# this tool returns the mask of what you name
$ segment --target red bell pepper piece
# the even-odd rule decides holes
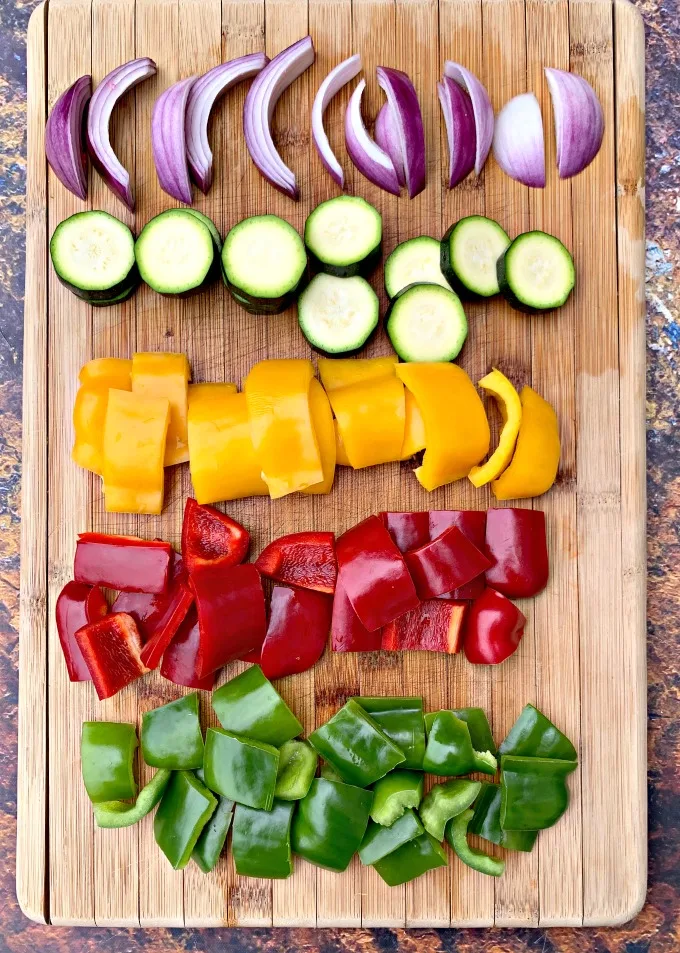
[[[239,662],[240,661],[253,664],[260,664],[261,659],[262,651],[261,647],[252,650],[239,658]]]
[[[91,587],[71,580],[65,585],[57,599],[56,606],[56,623],[62,649],[70,681],[74,682],[91,680],[90,672],[75,638],[76,632],[83,627],[104,617],[108,612],[108,606],[105,598],[99,587]]]
[[[407,567],[413,579],[420,599],[431,599],[458,589],[482,574],[491,564],[483,552],[476,548],[456,526],[452,526],[439,536],[419,548],[404,554]]]
[[[215,679],[214,672],[203,678],[198,677],[197,669],[200,640],[200,632],[197,613],[195,606],[191,606],[173,639],[164,654],[160,670],[162,676],[175,684],[196,689],[212,691]]]
[[[434,540],[452,526],[456,526],[478,550],[486,555],[485,533],[486,529],[486,512],[469,510],[455,511],[430,511],[429,518],[430,539]],[[474,599],[481,595],[485,587],[485,576],[481,574],[463,586],[448,594],[439,597],[448,598],[455,600]]]
[[[387,511],[379,514],[399,550],[403,553],[409,550],[416,549],[430,541],[429,516],[428,511],[418,512],[393,512]]]
[[[255,564],[262,574],[279,582],[304,588],[332,594],[335,589],[337,574],[337,566],[334,539],[334,534],[330,532],[301,532],[280,537],[269,544],[258,557]]]
[[[545,514],[539,510],[515,508],[491,508],[487,514],[486,537],[487,550],[494,563],[486,575],[487,585],[512,598],[531,598],[546,587],[549,575],[549,562],[546,537]]]
[[[378,651],[381,647],[381,629],[370,632],[362,625],[346,593],[341,577],[338,577],[333,601],[331,631],[331,642],[332,650],[338,652],[361,652]]]
[[[141,661],[140,655],[142,646],[141,637],[134,619],[126,613],[109,614],[99,621],[88,624],[76,632],[75,638],[90,672],[99,700],[111,697],[127,685],[148,671]]]
[[[182,555],[187,572],[191,574],[200,565],[208,563],[227,567],[237,565],[243,562],[247,555],[250,544],[250,534],[242,525],[217,509],[208,505],[199,505],[195,499],[188,498],[185,505],[182,529]]]
[[[467,607],[467,603],[430,599],[423,602],[416,608],[406,613],[384,627],[382,631],[382,649],[387,651],[410,650],[421,650],[454,654],[458,652],[461,646],[463,621]]]
[[[524,632],[526,619],[518,607],[498,591],[487,587],[481,596],[473,602],[467,615],[463,639],[463,646],[468,662],[479,664],[498,664],[512,655],[517,648]]]
[[[76,581],[92,586],[97,585],[121,591],[159,594],[167,590],[173,555],[171,544],[159,540],[147,541],[137,537],[87,533],[79,534],[74,563],[74,576]]]
[[[267,678],[272,679],[302,672],[312,667],[323,654],[331,625],[332,599],[329,595],[310,590],[275,586],[272,591],[269,622],[266,637],[261,650],[261,668]]]
[[[227,662],[237,659],[262,646],[266,635],[267,625],[264,595],[259,572],[253,563],[227,567],[204,563],[197,565],[191,577],[198,615],[200,631],[200,646],[198,655],[197,674],[202,678],[223,667]]]
[[[408,571],[403,557],[383,523],[377,516],[371,516],[349,530],[338,538],[336,546],[339,572],[348,597],[362,625],[371,632],[386,625],[394,619],[418,605],[419,601],[413,581]]]

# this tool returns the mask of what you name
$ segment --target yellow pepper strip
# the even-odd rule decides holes
[[[101,476],[103,466],[102,443],[109,388],[113,388],[130,391],[131,387],[131,375],[132,361],[114,358],[104,358],[91,361],[84,365],[79,374],[80,386],[75,399],[73,414],[73,422],[75,438],[72,453],[72,458],[76,464]]]
[[[400,459],[405,432],[405,406],[404,385],[395,377],[386,377],[353,384],[330,392],[328,396],[337,421],[338,428],[350,465],[356,469]]]
[[[405,431],[401,454],[401,459],[405,460],[425,449],[426,444],[425,433],[425,426],[423,418],[417,403],[412,393],[406,389],[405,394]]]
[[[125,390],[130,390],[130,379],[132,371],[132,361],[128,359],[114,358],[101,358],[91,360],[82,367],[79,376],[80,385],[87,386],[92,385]]]
[[[177,353],[154,352],[133,354],[132,381],[132,392],[146,397],[167,398],[171,409],[170,424],[168,430],[164,465],[169,466],[189,461],[187,434],[188,385],[190,369],[186,355]]]
[[[472,467],[468,476],[474,486],[480,487],[499,477],[509,464],[512,458],[522,418],[522,407],[519,395],[510,381],[498,369],[494,369],[478,382],[478,386],[492,394],[498,403],[503,422],[498,445],[484,465]]]
[[[395,355],[365,359],[332,359],[319,357],[317,363],[320,378],[327,393],[352,384],[394,376],[394,369],[399,359]]]
[[[498,479],[492,483],[492,491],[499,501],[537,497],[546,492],[555,483],[560,459],[560,442],[557,416],[552,406],[529,386],[524,386],[521,392],[522,418],[515,451],[511,463]]]
[[[317,439],[324,478],[321,482],[306,488],[302,492],[308,494],[325,494],[330,493],[334,480],[336,461],[336,434],[335,425],[331,408],[327,395],[319,381],[313,379],[310,384],[309,398],[312,422]]]
[[[339,466],[351,466],[338,426],[338,420],[334,419],[335,442],[336,446],[336,464]]]
[[[480,462],[488,452],[490,443],[490,431],[483,404],[472,382],[464,370],[455,364],[439,362],[398,364],[395,371],[414,396],[424,421],[426,438],[426,448],[422,465],[413,471],[423,487],[430,491],[466,476],[473,465]]]
[[[104,430],[103,449],[103,471],[105,511],[147,514],[158,514],[162,511],[164,490],[164,461],[167,433],[170,420],[170,405],[167,398],[148,397],[112,388],[109,392]]]
[[[250,371],[244,384],[255,454],[259,461],[263,480],[268,485],[271,498],[276,499],[324,481],[324,475],[318,445],[311,418],[309,394],[314,373],[311,361],[303,359],[260,360]]]
[[[260,466],[253,447],[246,395],[237,393],[234,384],[213,383],[189,385],[188,438],[190,457],[190,469],[195,498],[201,504],[268,494],[268,486],[262,481]]]

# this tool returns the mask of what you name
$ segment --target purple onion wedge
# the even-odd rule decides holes
[[[426,164],[424,132],[421,112],[415,88],[407,74],[399,70],[379,66],[376,71],[378,83],[385,93],[392,113],[392,117],[403,162],[406,185],[409,197],[413,198],[425,188],[426,180]]]
[[[560,178],[569,178],[579,173],[591,163],[599,151],[604,133],[604,116],[600,102],[591,85],[582,77],[576,74],[552,68],[546,68],[545,72],[553,104],[558,172]]]
[[[544,188],[546,182],[543,124],[539,103],[533,93],[524,93],[513,98],[506,103],[496,118],[493,142],[494,157],[505,173],[513,179],[529,187]]]
[[[65,187],[83,201],[87,196],[87,170],[84,140],[84,115],[92,90],[91,76],[85,75],[76,80],[57,100],[51,110],[45,127],[45,149],[48,162],[57,177]]]
[[[312,108],[312,137],[317,151],[324,166],[341,189],[344,187],[344,175],[343,170],[332,149],[323,125],[324,113],[329,103],[339,90],[356,76],[361,69],[361,58],[359,54],[355,54],[338,64],[326,77],[317,91]]]
[[[366,84],[362,79],[350,98],[345,115],[345,140],[348,153],[353,163],[360,173],[376,185],[392,194],[399,195],[400,186],[394,166],[389,156],[369,135],[361,116],[361,100]]]
[[[406,184],[402,153],[401,152],[394,114],[388,102],[381,107],[376,119],[375,126],[375,139],[377,143],[390,157],[394,166],[401,187]]]
[[[475,75],[459,64],[447,60],[444,65],[444,75],[451,78],[465,89],[469,95],[471,100],[475,122],[476,139],[474,171],[478,177],[485,163],[492,144],[494,125],[494,112],[486,89]]]
[[[461,86],[448,76],[444,76],[442,82],[438,83],[437,89],[446,127],[449,153],[448,188],[452,189],[472,172],[475,164],[476,142],[476,130],[472,103],[469,95]]]
[[[161,188],[168,194],[187,205],[192,205],[192,196],[187,157],[185,124],[188,97],[197,78],[191,77],[177,82],[164,91],[155,102],[152,115],[151,141],[154,163]]]

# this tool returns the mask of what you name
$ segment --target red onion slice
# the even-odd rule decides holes
[[[376,118],[375,127],[375,141],[389,156],[394,166],[400,186],[406,185],[405,173],[393,111],[389,103],[385,103],[381,108]]]
[[[493,138],[494,122],[493,108],[486,89],[475,75],[459,64],[446,60],[444,67],[444,75],[451,78],[465,89],[470,97],[474,114],[476,135],[475,173],[478,177],[488,157]]]
[[[177,82],[164,91],[155,102],[153,110],[151,136],[153,157],[160,186],[169,195],[188,205],[192,204],[192,195],[187,158],[186,139],[186,116],[188,99],[192,88],[196,81],[196,77],[191,77]]]
[[[108,74],[96,88],[90,103],[86,130],[88,151],[93,163],[108,186],[130,210],[134,210],[134,199],[131,192],[129,174],[120,162],[113,150],[110,141],[109,123],[112,112],[119,99],[129,90],[144,80],[156,73],[156,64],[149,57],[143,57],[125,63]]]
[[[534,93],[526,93],[517,96],[506,103],[496,118],[493,142],[494,155],[500,167],[513,179],[531,187],[544,188],[546,182],[543,126],[540,107]]]
[[[553,105],[556,139],[557,165],[559,178],[569,178],[579,173],[591,163],[599,151],[604,133],[604,116],[600,102],[591,85],[582,76],[553,68],[544,68]]]
[[[213,157],[208,138],[208,124],[211,111],[216,102],[233,86],[243,80],[253,77],[263,69],[269,61],[265,54],[260,52],[239,57],[215,67],[196,80],[190,90],[187,104],[185,121],[187,158],[191,177],[201,191],[206,194],[212,185],[213,175]]]
[[[45,131],[45,151],[48,162],[57,177],[68,190],[84,201],[87,196],[87,171],[83,121],[86,107],[92,93],[92,85],[91,76],[85,75],[76,80],[55,102],[47,120]]]
[[[311,36],[306,36],[278,54],[257,76],[251,85],[245,100],[243,117],[246,145],[254,163],[261,173],[275,188],[294,199],[299,197],[294,173],[286,166],[275,148],[271,131],[271,122],[276,104],[284,90],[314,62],[315,54]]]
[[[461,86],[448,76],[444,76],[442,82],[438,84],[437,89],[446,127],[449,153],[449,175],[448,186],[450,190],[468,176],[475,166],[476,142],[476,131],[474,113],[470,96]]]
[[[369,135],[363,121],[361,113],[361,100],[366,84],[362,79],[351,96],[345,115],[345,140],[348,153],[353,163],[360,173],[376,185],[392,194],[399,195],[400,187],[395,168],[388,154],[379,147]]]
[[[410,198],[414,197],[425,188],[426,177],[425,139],[421,112],[415,88],[406,73],[392,68],[378,67],[376,72],[378,83],[385,93],[392,112],[392,116],[402,158],[407,189]]]
[[[317,151],[324,166],[341,189],[344,187],[344,174],[341,166],[331,148],[323,123],[324,112],[331,100],[343,86],[354,78],[361,69],[361,58],[359,54],[355,54],[338,64],[326,77],[317,91],[312,108],[312,137]]]

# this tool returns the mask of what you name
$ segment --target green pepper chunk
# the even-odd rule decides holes
[[[510,831],[535,831],[553,826],[566,810],[569,802],[569,794],[566,784],[566,777],[578,767],[576,761],[568,761],[503,755],[501,759],[501,828]]]
[[[403,770],[395,770],[376,782],[373,788],[373,804],[371,810],[371,818],[378,824],[389,827],[409,808],[418,808],[422,798],[424,778],[422,773]]]
[[[422,697],[382,697],[360,696],[354,699],[382,730],[403,752],[405,756],[403,768],[421,771],[426,741]]]
[[[372,792],[352,785],[318,778],[313,781],[307,796],[298,802],[298,809],[294,816],[291,831],[292,848],[295,853],[316,865],[339,872],[344,871],[361,844],[367,827],[372,800]]]
[[[443,840],[447,822],[470,807],[477,796],[481,787],[481,782],[469,780],[455,780],[434,785],[424,799],[420,808],[420,817],[425,829],[439,841]]]
[[[217,807],[217,799],[190,771],[179,771],[172,774],[154,818],[154,834],[156,842],[174,869],[182,869],[188,864],[197,841],[203,829]]]
[[[476,771],[494,775],[497,769],[497,760],[489,751],[481,752],[473,748],[468,725],[448,710],[426,714],[427,744],[423,765],[424,771],[442,776],[457,776]]]
[[[354,699],[349,699],[343,707],[327,722],[310,735],[309,740],[322,757],[331,763],[347,783],[365,788],[379,779],[405,760],[404,754],[386,735]]]
[[[390,886],[397,886],[411,881],[430,870],[447,865],[447,857],[442,845],[427,832],[406,843],[374,864],[374,868],[385,882]]]
[[[254,665],[226,683],[212,695],[212,704],[222,727],[231,732],[278,747],[300,734],[304,730],[302,725],[258,666]]]
[[[273,803],[279,759],[279,751],[269,744],[240,736],[218,728],[209,728],[206,737],[204,765],[205,782],[209,789],[233,801],[268,811]]]
[[[224,847],[233,814],[233,801],[219,796],[217,806],[203,829],[192,852],[192,858],[204,873],[210,873],[217,864]]]
[[[307,793],[315,775],[318,762],[318,754],[307,741],[299,740],[292,740],[284,743],[279,750],[279,761],[274,798],[290,801],[298,800],[304,797]]]
[[[134,755],[138,744],[135,726],[131,724],[110,722],[84,722],[82,726],[81,739],[81,766],[83,781],[90,800],[94,803],[134,798],[138,792],[134,777]]]
[[[198,693],[194,692],[157,708],[145,712],[143,716],[141,748],[144,760],[148,765],[173,770],[187,770],[200,768],[203,763],[204,745],[199,716],[199,700]]]
[[[450,820],[446,828],[446,838],[460,860],[469,867],[484,874],[496,877],[501,876],[505,868],[505,860],[493,856],[470,846],[467,839],[468,826],[475,812],[471,809],[467,809]]]
[[[474,806],[474,815],[468,827],[469,832],[477,835],[491,842],[510,850],[529,852],[533,849],[538,835],[538,831],[504,831],[501,827],[500,821],[501,803],[501,790],[499,784],[488,782],[482,782],[481,789]]]
[[[409,809],[390,826],[386,827],[373,821],[369,822],[367,830],[359,849],[359,856],[362,863],[366,866],[373,865],[408,842],[424,834],[424,828],[414,811]]]
[[[497,755],[497,750],[485,711],[478,707],[466,707],[468,708],[453,709],[453,714],[468,725],[472,745],[475,750],[481,752],[489,752],[493,755]]]
[[[572,761],[577,761],[577,753],[572,743],[543,713],[531,704],[527,704],[499,748],[500,755],[511,755]]]
[[[323,762],[320,769],[320,777],[332,781],[344,783],[342,776],[339,773],[329,762]]]
[[[285,879],[293,872],[293,864],[291,850],[291,824],[295,805],[294,801],[283,801],[275,800],[271,811],[258,810],[240,804],[235,807],[231,847],[237,873],[244,876],[277,879]]]
[[[140,791],[134,803],[118,800],[98,802],[93,805],[95,821],[100,828],[115,829],[133,826],[153,810],[160,800],[170,779],[171,773],[170,769],[159,769],[147,784]]]

